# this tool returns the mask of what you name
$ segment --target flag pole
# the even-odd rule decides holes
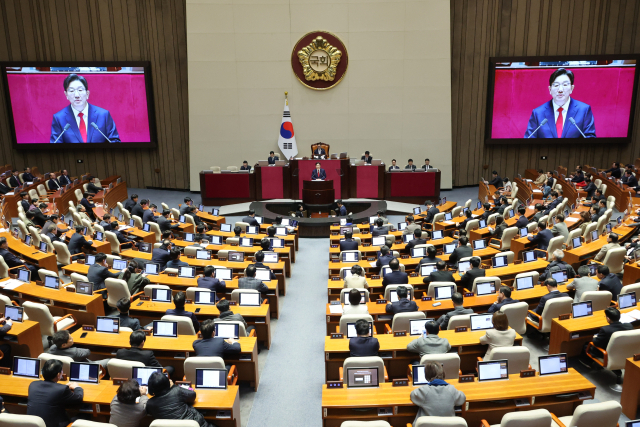
[[[288,92],[285,91],[285,102],[287,106],[288,104]]]

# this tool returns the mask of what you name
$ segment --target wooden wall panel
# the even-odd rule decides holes
[[[129,187],[155,187],[185,189],[189,187],[188,109],[185,0],[1,0],[0,5],[0,61],[150,61],[151,65],[158,143],[158,149],[110,149],[89,150],[81,148],[56,152],[14,150],[11,145],[8,113],[6,108],[4,88],[0,88],[0,164],[13,164],[17,168],[37,165],[42,172],[66,167],[73,175],[90,171],[101,177],[118,174],[126,179]],[[77,164],[75,159],[83,159],[84,164]]]
[[[488,176],[493,169],[510,178],[530,167],[551,169],[559,165],[572,168],[579,164],[588,164],[603,167],[615,160],[631,162],[640,155],[640,104],[636,109],[632,142],[626,145],[604,145],[484,146],[489,57],[580,54],[615,54],[636,53],[640,51],[640,3],[636,0],[451,0],[453,172],[454,186],[472,185],[477,183],[480,176]],[[547,161],[540,160],[540,156],[547,156]]]

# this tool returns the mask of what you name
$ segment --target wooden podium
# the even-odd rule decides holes
[[[304,204],[310,206],[328,206],[334,203],[335,197],[335,191],[333,187],[333,180],[317,181],[304,180],[303,182],[302,199]]]

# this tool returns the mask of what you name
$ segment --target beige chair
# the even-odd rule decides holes
[[[637,297],[640,296],[640,283],[633,283],[635,284],[630,284],[625,286],[621,289],[620,294],[635,292]]]
[[[113,267],[114,260],[119,260],[123,259],[119,256],[110,254],[106,254],[106,262],[107,264],[110,268]]]
[[[71,427],[119,427],[114,424],[98,422],[86,420],[79,419],[74,422],[74,423],[69,426]]]
[[[24,237],[30,234],[25,224],[22,220],[18,219],[17,221],[18,227],[22,236],[23,240],[24,238]]]
[[[568,238],[565,243],[572,247],[572,243],[574,238],[579,237],[581,237],[582,233],[582,231],[579,227],[572,230],[570,231],[568,237]]]
[[[40,234],[41,241],[44,241],[47,245],[47,251],[50,253],[54,253],[55,249],[52,243],[50,238],[44,234],[42,234],[41,236]]]
[[[132,220],[130,212],[125,209],[124,209],[119,212],[123,215],[124,224],[129,225],[131,218]]]
[[[58,274],[59,273],[44,269],[39,269],[38,272],[39,280],[43,282],[45,281],[46,276],[50,276],[52,277],[59,278]],[[32,277],[32,281],[36,279]],[[62,280],[60,280],[61,285],[62,284]]]
[[[210,290],[205,288],[193,287],[188,287],[185,292],[186,294],[186,299],[191,299],[189,300],[195,301],[195,292],[198,291],[209,292],[213,292]],[[253,292],[257,292],[259,291],[255,291]]]
[[[447,330],[455,330],[455,328],[460,327],[465,327],[470,328],[470,314],[465,314],[461,315],[457,315],[453,316],[449,319]]]
[[[500,311],[506,314],[508,319],[509,325],[512,329],[516,330],[517,334],[524,335],[526,332],[526,321],[529,307],[527,302],[519,302],[518,303],[508,304],[502,306]]]
[[[29,231],[32,237],[32,245],[37,248],[39,248],[41,242],[40,231],[36,228],[32,226],[29,226]]]
[[[468,427],[468,425],[464,418],[456,416],[452,417],[428,416],[418,417],[415,421],[413,425],[415,427]]]
[[[227,170],[231,172],[236,172],[238,171],[238,167],[236,166],[226,166],[228,167],[224,170]]]
[[[195,257],[198,250],[200,250],[203,248],[195,247],[185,247],[184,250],[184,255],[187,256],[193,256]]]
[[[43,419],[38,416],[26,415],[12,414],[7,412],[0,414],[0,427],[46,427],[46,425],[43,420]]]
[[[427,296],[434,298],[435,298],[435,289],[441,287],[451,287],[452,289],[451,295],[452,294],[457,291],[456,290],[456,284],[451,282],[430,282],[428,287]]]
[[[18,306],[18,304],[12,301],[8,296],[1,294],[0,295],[0,313],[4,313],[5,312],[5,308],[7,305],[10,306]]]
[[[33,200],[39,200],[39,196],[36,190],[37,189],[30,189],[28,192],[29,197]]]
[[[39,184],[38,186],[37,184],[37,189],[38,195],[39,195],[41,200],[47,202],[49,201],[47,191],[44,185],[43,184]]]
[[[134,224],[136,228],[142,229],[143,227],[143,223],[142,218],[136,215],[133,215],[131,216],[134,221]]]
[[[490,246],[502,250],[506,250],[510,249],[511,242],[513,238],[517,237],[518,231],[518,227],[507,227],[504,231],[501,239],[490,239]]]
[[[188,224],[192,224],[194,227],[195,229],[196,225],[195,221],[192,215],[186,214],[185,215],[185,222]]]
[[[178,221],[180,216],[180,211],[176,208],[172,208],[170,209],[171,213],[171,217],[172,216],[174,220]]]
[[[342,333],[346,336],[347,332],[347,323],[355,323],[357,320],[364,319],[365,321],[373,323],[373,319],[371,315],[367,314],[343,314],[340,319],[338,329],[335,331]]]
[[[239,304],[240,294],[243,293],[259,294],[259,291],[251,289],[234,289],[231,293],[231,301],[235,301],[238,305]],[[202,288],[198,288],[196,289],[202,290]],[[264,300],[268,301],[268,298]]]
[[[527,226],[528,233],[534,233],[537,229],[537,223],[533,222],[531,224],[530,222]]]
[[[194,384],[196,383],[196,368],[225,369],[225,361],[220,357],[202,357],[192,356],[184,360],[184,379]],[[235,365],[232,366],[228,373],[227,378],[228,385],[235,385],[237,382],[237,373]]]
[[[469,208],[471,207],[472,199],[468,199],[465,203],[464,207]]]
[[[243,232],[246,232],[247,228],[249,225],[248,223],[240,221],[237,221],[236,223],[235,221],[234,228],[237,226],[240,226]]]
[[[161,205],[164,211],[165,210],[170,210],[170,208],[166,203],[162,202]]]
[[[41,353],[38,357],[39,360],[41,360],[41,368],[46,361],[54,359],[61,361],[63,364],[62,370],[65,375],[70,376],[70,363],[74,362],[74,359],[72,357],[56,355],[49,353]]]
[[[214,166],[210,167],[210,169],[214,174],[217,174],[221,173],[221,167],[219,166]]]
[[[452,211],[451,210],[452,216],[452,218],[455,218],[461,215],[463,208],[462,206],[458,206],[454,207]]]
[[[166,285],[153,284],[149,284],[144,287],[144,295],[147,296],[151,297],[152,295],[152,291],[154,288],[157,289],[164,289],[168,290],[172,289],[170,287]]]
[[[25,301],[22,306],[26,315],[28,316],[30,320],[38,322],[40,326],[41,335],[48,338],[53,336],[54,333],[61,330],[68,330],[77,324],[75,318],[71,313],[61,317],[57,316],[52,316],[48,308],[45,304],[28,301]]]
[[[369,356],[367,357],[347,357],[343,363],[343,366],[339,368],[339,373],[340,381],[343,381],[343,372],[349,368],[378,368],[378,378],[380,383],[388,382],[388,376],[384,362],[382,358],[377,356]]]
[[[78,203],[82,200],[83,196],[83,192],[78,188],[77,187],[74,191],[74,193],[76,197]]]
[[[392,427],[388,422],[380,420],[374,421],[344,421],[339,427]]]
[[[624,274],[624,263],[626,254],[626,250],[622,245],[621,247],[613,248],[607,251],[603,260],[601,263],[609,267],[610,273],[619,274]]]
[[[479,226],[479,220],[475,219],[468,221],[466,226],[465,229],[468,235],[470,232],[471,231],[477,229]]]
[[[150,221],[148,222],[149,226],[150,232],[154,233],[156,242],[161,242],[162,238],[162,234],[159,227],[157,223]]]
[[[88,277],[85,276],[78,273],[72,273],[70,276],[73,285],[75,285],[78,281],[85,282],[89,282],[89,281]]]
[[[91,221],[86,219],[82,219],[82,221],[81,221],[83,226],[87,227],[87,235],[90,236],[94,235],[95,234],[95,230]]]
[[[111,231],[105,231],[104,235],[106,239],[110,244],[111,252],[113,253],[120,254],[122,249],[122,244],[120,244],[115,233]],[[129,243],[125,243],[128,244],[129,246]]]
[[[414,299],[414,289],[412,285],[408,284],[403,284],[405,285],[389,285],[385,288],[384,297],[387,301],[390,301],[391,292],[392,290],[396,290],[398,286],[404,286],[407,290],[409,299],[412,300]]]
[[[426,319],[425,312],[418,311],[416,312],[409,312],[397,313],[393,316],[391,328],[388,324],[385,324],[386,333],[391,333],[399,331],[406,331],[408,335],[410,332],[410,320],[417,320]]]
[[[622,411],[621,405],[617,401],[609,400],[611,401],[579,405],[575,410],[572,416],[558,417],[553,416],[554,420],[553,427],[616,427]],[[523,427],[521,423],[518,427]]]
[[[341,289],[340,296],[340,301],[343,305],[348,299],[348,293],[349,293],[351,289],[356,289],[361,292],[364,291],[365,298],[365,302],[370,301],[370,297],[369,290],[364,288],[343,288],[345,289]]]
[[[493,282],[496,291],[496,295],[498,293],[501,283],[501,279],[498,277],[492,276],[488,276],[490,277],[479,277],[475,278],[473,283],[472,288],[470,291],[477,295],[477,284],[481,283],[492,282]]]
[[[132,375],[132,367],[145,367],[144,363],[140,362],[112,358],[108,360],[107,369],[111,378],[130,379]]]
[[[547,255],[547,261],[551,262],[553,257],[553,252],[558,249],[562,250],[563,246],[565,240],[563,236],[559,236],[552,238],[549,242],[549,244],[547,250],[546,249]]]
[[[420,364],[423,365],[429,361],[439,363],[443,366],[445,379],[455,379],[459,377],[460,373],[460,356],[456,353],[446,353],[442,354],[427,354],[421,357]]]
[[[582,294],[580,300],[581,302],[586,301],[592,301],[592,312],[604,310],[610,306],[611,306],[612,297],[612,293],[608,291],[587,291]]]
[[[160,320],[171,322],[177,322],[178,326],[178,335],[196,335],[196,333],[191,319],[184,316],[164,315]]]
[[[18,269],[22,267],[20,266],[11,268],[11,269],[8,267],[6,263],[2,257],[0,257],[0,278],[3,279],[8,277],[9,275],[9,271],[14,269]]]
[[[552,424],[552,416],[547,409],[535,409],[537,410],[522,411],[507,413],[502,418],[500,424],[490,426],[486,420],[481,420],[481,427],[550,427]]]
[[[583,233],[582,236],[585,240],[585,241],[590,242],[591,240],[591,234],[593,230],[596,230],[597,224],[598,223],[589,223],[585,228]]]
[[[107,304],[111,307],[117,307],[117,302],[122,298],[128,298],[131,302],[138,294],[134,296],[131,295],[126,281],[120,279],[112,278],[106,278],[105,281],[105,285],[108,293]]]
[[[613,371],[617,376],[616,384],[609,388],[617,392],[622,392],[622,370],[625,366],[625,360],[640,352],[640,330],[624,331],[614,332],[611,337],[606,349],[602,349],[597,347],[591,341],[588,345],[586,353],[588,357],[594,360],[597,364],[606,369]],[[596,357],[590,354],[590,347],[596,348],[605,356],[602,358]]]
[[[527,317],[527,324],[533,327],[543,333],[549,333],[551,329],[552,319],[557,318],[562,314],[566,314],[571,313],[572,307],[573,299],[569,297],[560,297],[547,300],[541,316],[529,309],[529,314],[533,315],[534,319]]]
[[[185,420],[163,419],[157,419],[150,423],[150,427],[199,427],[199,422],[192,420]]]
[[[509,374],[517,374],[523,370],[530,369],[530,352],[528,348],[524,346],[513,346],[509,347],[496,347],[489,351],[488,355],[483,360],[508,360],[508,368]]]

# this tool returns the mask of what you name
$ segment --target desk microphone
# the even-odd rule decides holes
[[[527,138],[531,138],[542,126],[546,124],[548,120],[545,118],[541,123]]]
[[[586,137],[579,127],[577,125],[573,117],[570,117],[569,120],[579,131],[584,138],[586,138]]]
[[[91,126],[95,129],[99,131],[102,136],[110,143],[111,143],[110,139],[103,133],[95,123],[96,122],[91,122]]]
[[[68,122],[64,127],[62,132],[60,134],[56,139],[54,142],[54,143],[58,143],[57,142],[62,136],[70,127],[70,125]]]

